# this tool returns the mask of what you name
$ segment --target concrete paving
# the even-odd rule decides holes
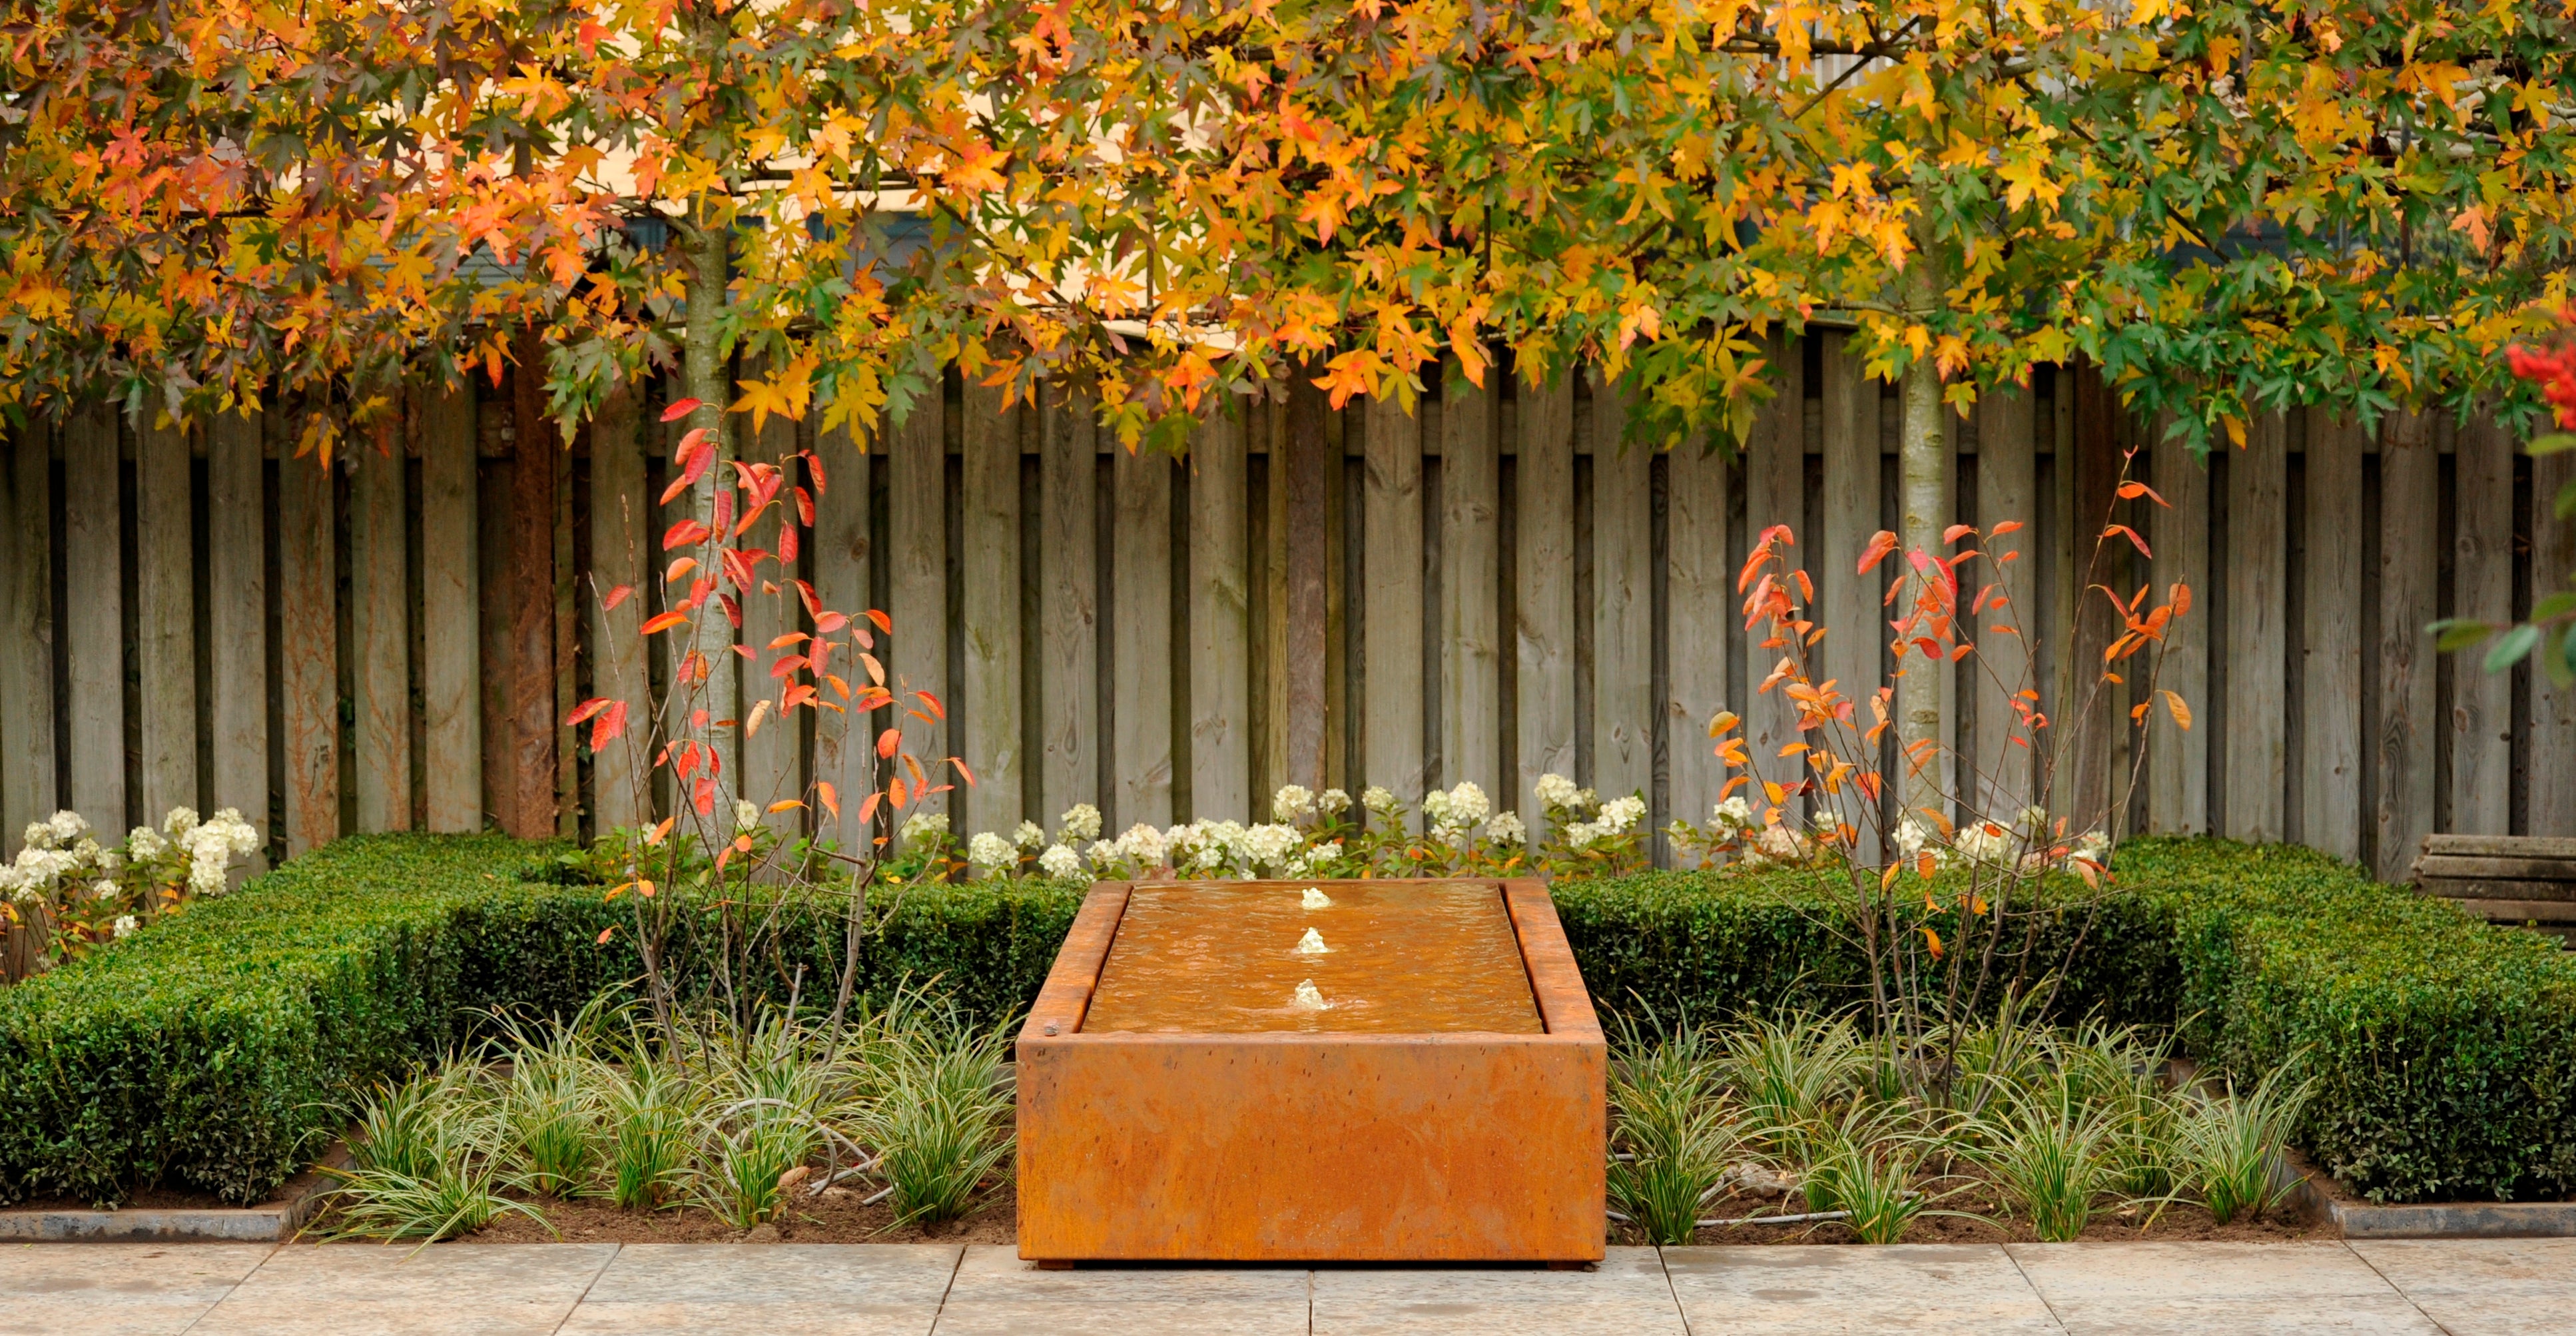
[[[225,1336],[238,1333],[738,1333],[742,1336],[1005,1336],[1322,1333],[1351,1336],[1831,1333],[2103,1333],[2376,1332],[2498,1336],[2576,1331],[2576,1239],[2268,1244],[2103,1244],[1899,1247],[1765,1246],[1617,1250],[1590,1272],[1468,1267],[1108,1267],[1035,1271],[1005,1247],[942,1245],[329,1245],[16,1244],[0,1247],[0,1333],[78,1333],[82,1336]]]

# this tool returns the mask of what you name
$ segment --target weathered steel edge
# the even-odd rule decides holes
[[[2332,1222],[2349,1239],[2451,1239],[2576,1237],[2576,1202],[2465,1202],[2386,1205],[2351,1199],[2320,1171],[2305,1165],[2303,1161],[2275,1160],[2275,1183],[2283,1190],[2288,1208],[2310,1223]]]
[[[319,1213],[332,1187],[330,1178],[317,1170],[309,1170],[288,1181],[275,1200],[245,1208],[133,1208],[106,1210],[0,1208],[0,1242],[221,1243],[277,1242],[287,1240]],[[339,1143],[323,1159],[325,1165],[345,1162],[347,1145]]]
[[[1503,889],[1534,999],[1549,1036],[1598,1044],[1606,1041],[1545,884],[1534,878],[1505,880]]]
[[[1018,1045],[1076,1037],[1126,906],[1131,882],[1101,882],[1092,886],[1018,1035]]]

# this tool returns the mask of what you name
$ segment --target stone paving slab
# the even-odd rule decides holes
[[[929,1336],[958,1265],[961,1245],[629,1245],[622,1247],[560,1329],[565,1334],[691,1332],[719,1336]]]
[[[1517,1268],[1334,1268],[1315,1271],[1312,1284],[1311,1331],[1319,1336],[1430,1336],[1435,1333],[1487,1336],[1620,1336],[1688,1335],[1654,1248],[1614,1247],[1595,1271],[1552,1271]]]
[[[412,1336],[472,1332],[492,1336],[552,1336],[618,1251],[617,1244],[478,1245],[345,1243],[326,1246],[288,1245],[279,1248],[190,1331],[188,1336],[246,1336],[251,1333],[328,1332],[335,1336]]]
[[[1217,1267],[1091,1267],[1045,1272],[1020,1259],[1009,1245],[969,1245],[934,1329],[938,1336],[1157,1336],[1165,1333],[1216,1336],[1300,1336],[1308,1330],[1310,1275],[1306,1270]]]
[[[1945,1333],[2057,1336],[2061,1329],[2006,1252],[1997,1245],[1897,1245],[1877,1247],[1739,1245],[1665,1248],[1662,1258],[1679,1304],[1693,1332],[1753,1336],[1838,1332]]]
[[[55,1333],[82,1333],[86,1336],[175,1336],[205,1315],[274,1251],[274,1245],[154,1244],[81,1243],[0,1245],[0,1332],[12,1336],[51,1336]]]
[[[2269,1336],[2299,1336],[2306,1333],[2400,1333],[2439,1336],[2439,1328],[2391,1284],[2340,1242],[2309,1243],[2088,1243],[2003,1245],[2071,1336],[2126,1336],[2130,1333],[2264,1332]]]
[[[2350,1248],[2452,1336],[2521,1336],[2525,1333],[2563,1333],[2576,1328],[2576,1238],[2423,1241],[2354,1241]]]

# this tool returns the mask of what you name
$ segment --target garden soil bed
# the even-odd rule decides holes
[[[2203,1206],[2187,1202],[2167,1203],[2159,1213],[2153,1203],[2097,1211],[2081,1236],[2087,1242],[2291,1242],[2341,1238],[2343,1232],[2329,1220],[2312,1223],[2302,1218],[2294,1204],[2285,1200],[2258,1220],[2241,1217],[2221,1226]],[[2001,1197],[1982,1182],[1970,1179],[1932,1208],[1963,1214],[1919,1216],[1906,1227],[1902,1243],[1979,1243],[2039,1241],[2027,1223],[2008,1214]],[[1846,1244],[1858,1241],[1849,1229],[1836,1221],[1807,1225],[1749,1225],[1697,1229],[1690,1241],[1696,1244]],[[1704,1219],[1733,1219],[1760,1213],[1783,1214],[1802,1209],[1796,1201],[1739,1194],[1710,1202],[1703,1210]],[[1615,1244],[1640,1244],[1648,1241],[1636,1226],[1613,1222],[1609,1241]]]

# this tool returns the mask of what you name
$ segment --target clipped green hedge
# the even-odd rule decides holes
[[[344,1128],[350,1099],[373,1083],[470,1040],[495,1007],[564,1014],[641,973],[629,932],[600,933],[629,919],[598,887],[547,882],[560,846],[485,836],[390,835],[346,838],[66,967],[0,991],[0,1202],[63,1194],[107,1206],[156,1183],[207,1190],[233,1202],[258,1201]],[[1002,887],[919,887],[899,897],[864,961],[864,988],[881,999],[901,982],[929,986],[981,1020],[997,1020],[1033,998],[1081,898],[1081,887],[1041,883]],[[796,942],[811,988],[828,989],[840,963],[839,932],[818,919]]]
[[[2576,961],[2549,937],[2477,923],[2450,906],[2372,882],[2356,870],[2298,846],[2246,846],[2224,841],[2140,839],[2122,847],[2114,887],[2093,913],[2067,913],[2038,956],[2068,960],[2060,1012],[2179,1027],[2188,1051],[2236,1071],[2260,1072],[2300,1052],[2317,1083],[2299,1141],[2343,1181],[2381,1201],[2561,1195],[2576,1187]],[[1715,1020],[1746,1011],[1845,1006],[1862,1000],[1866,973],[1828,903],[1798,873],[1653,873],[1556,885],[1552,893],[1592,992],[1606,1009]],[[2071,959],[2061,947],[2085,933]],[[2047,892],[2072,903],[2072,888]]]

